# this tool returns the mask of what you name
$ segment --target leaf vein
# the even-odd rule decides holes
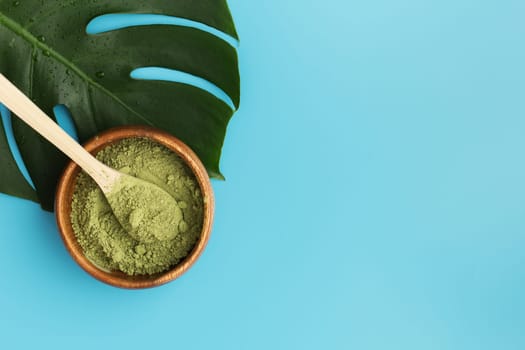
[[[29,75],[28,90],[28,94],[29,98],[32,98],[33,92],[33,83],[34,77],[33,79],[34,71],[34,67],[36,51],[36,47],[33,44],[31,51],[31,57],[29,67]]]
[[[90,77],[75,65],[52,48],[39,40],[30,32],[2,13],[0,13],[0,23],[17,35],[34,46],[34,50],[39,49],[46,52],[46,56],[49,52],[49,57],[53,57],[57,61],[74,72],[90,85],[100,90],[113,99],[125,109],[149,125],[154,125],[147,118],[124,102],[117,96],[99,84]]]

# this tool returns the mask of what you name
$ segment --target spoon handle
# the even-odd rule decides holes
[[[94,179],[104,191],[104,185],[114,182],[115,171],[101,163],[72,138],[23,93],[6,78],[0,72],[0,101],[17,116],[42,136],[54,145],[76,163]]]

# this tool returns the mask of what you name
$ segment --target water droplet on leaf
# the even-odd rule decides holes
[[[95,73],[96,77],[99,78],[104,78],[105,74],[103,71],[99,71]]]

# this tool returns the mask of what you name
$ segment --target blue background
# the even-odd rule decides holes
[[[222,169],[228,180],[214,183],[217,199],[215,227],[206,252],[189,273],[171,284],[151,290],[127,291],[104,285],[84,273],[68,255],[58,235],[53,216],[32,203],[0,195],[0,348],[22,347],[91,349],[95,346],[135,349],[163,346],[178,349],[525,349],[525,165],[523,160],[525,121],[525,3],[521,0],[396,0],[345,1],[271,0],[261,2],[232,0],[230,4],[241,39],[242,107],[231,122],[223,153]]]

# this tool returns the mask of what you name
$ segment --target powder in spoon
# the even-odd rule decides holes
[[[177,225],[178,233],[175,237],[162,240],[153,239],[139,240],[130,235],[116,219],[104,195],[92,179],[83,172],[78,175],[72,201],[71,221],[77,239],[86,257],[99,267],[108,270],[120,270],[129,275],[152,274],[164,271],[175,265],[191,251],[200,236],[203,222],[203,198],[197,181],[191,170],[178,155],[165,147],[149,139],[143,138],[128,138],[104,148],[95,156],[102,162],[122,172],[157,185],[176,200],[181,213],[175,212],[173,220]],[[142,222],[140,210],[129,214],[129,224]]]
[[[180,231],[178,227],[183,219],[183,213],[176,200],[168,193],[159,187],[151,183],[132,176],[124,174],[114,185],[110,192],[105,195],[115,216],[124,229],[134,238],[142,242],[150,243],[155,241],[171,239],[176,237]]]

